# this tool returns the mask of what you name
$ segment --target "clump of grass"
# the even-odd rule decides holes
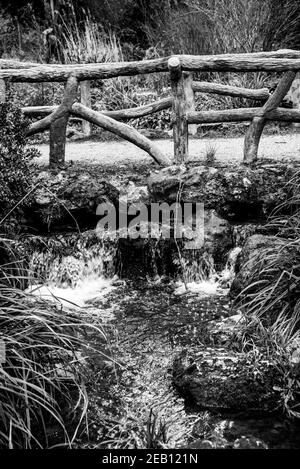
[[[62,47],[64,62],[69,63],[90,63],[115,62],[123,60],[123,55],[121,47],[115,35],[111,32],[107,33],[102,26],[98,23],[93,22],[89,14],[83,13],[84,21],[79,21],[74,9],[74,6],[70,6],[70,12],[67,24],[64,18],[60,16],[58,21],[62,24],[60,31],[60,42]]]
[[[278,393],[278,401],[281,405],[280,411],[292,418],[300,418],[300,358],[300,332],[298,327],[300,315],[300,310],[298,307],[297,314],[292,318],[287,318],[284,313],[279,314],[275,322],[269,326],[255,314],[242,324],[240,324],[237,336],[234,337],[241,343],[242,348],[245,353],[251,353],[254,360],[268,359],[276,369],[277,378],[277,384],[273,389],[274,393]]]
[[[251,273],[251,284],[241,293],[244,296],[243,305],[248,315],[255,314],[259,317],[271,323],[275,321],[280,313],[284,313],[288,317],[295,317],[297,311],[299,306],[300,288],[300,256],[299,241],[287,241],[283,240],[278,243],[278,247],[275,251],[272,247],[267,249],[256,263]]]
[[[216,146],[211,143],[208,143],[206,147],[205,161],[205,165],[209,167],[215,167],[216,165],[216,156],[217,150]]]
[[[273,391],[280,393],[283,410],[291,417],[300,418],[300,277],[300,199],[299,195],[300,181],[300,174],[296,174],[288,184],[290,191],[290,196],[288,200],[277,208],[269,224],[272,229],[277,228],[280,236],[277,249],[267,247],[251,269],[251,277],[249,286],[244,289],[239,298],[240,305],[248,320],[241,333],[243,347],[248,351],[262,348],[275,363],[281,377],[281,385]]]
[[[105,339],[103,330],[91,324],[86,323],[79,314],[67,313],[53,304],[26,293],[20,288],[25,277],[22,263],[13,261],[1,266],[0,277],[0,339],[5,351],[5,358],[0,366],[0,448],[44,448],[55,444],[72,446],[87,410],[88,398],[85,389],[86,359],[83,354],[87,352],[86,332],[88,328],[94,329],[101,341]],[[5,239],[4,245],[10,244]]]
[[[241,293],[241,298],[244,309],[248,315],[255,314],[263,320],[267,320],[272,324],[276,321],[279,315],[283,314],[292,320],[297,319],[300,303],[300,212],[300,199],[299,195],[300,183],[300,172],[289,181],[287,191],[290,195],[287,201],[280,205],[274,212],[269,222],[269,226],[272,230],[277,229],[280,236],[277,249],[270,248],[266,248],[251,270],[251,276],[249,286]]]

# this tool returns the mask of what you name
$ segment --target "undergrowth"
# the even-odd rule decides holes
[[[299,196],[300,180],[299,172],[288,183],[290,196],[286,202],[277,207],[269,222],[269,227],[278,231],[277,248],[266,248],[258,257],[255,264],[251,266],[251,275],[248,286],[244,289],[238,299],[239,305],[246,316],[246,322],[239,332],[242,345],[245,351],[263,349],[276,365],[281,377],[282,386],[274,391],[280,393],[282,408],[290,417],[300,418],[300,222],[300,200]]]
[[[99,343],[105,344],[105,335],[103,329],[84,319],[80,312],[67,311],[49,302],[23,291],[27,281],[27,272],[12,241],[1,237],[0,296],[0,321],[1,327],[0,340],[5,354],[1,356],[0,373],[0,410],[1,414],[0,431],[0,448],[46,448],[55,445],[72,447],[78,433],[85,421],[88,404],[85,382],[88,375],[88,364],[89,356],[95,349],[92,341],[88,338],[92,331],[97,337],[97,352],[100,356]]]

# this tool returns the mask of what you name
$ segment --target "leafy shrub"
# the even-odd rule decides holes
[[[0,104],[0,216],[2,217],[17,205],[21,203],[31,189],[31,162],[32,158],[38,156],[38,152],[34,149],[26,148],[26,132],[28,127],[28,123],[24,118],[20,109],[10,103]]]

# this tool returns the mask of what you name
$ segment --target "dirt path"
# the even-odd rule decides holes
[[[66,152],[66,157],[67,161],[71,161],[92,164],[115,165],[152,161],[152,160],[146,153],[130,143],[116,141],[118,142],[95,142],[67,143]],[[229,162],[234,163],[242,161],[243,153],[244,137],[237,138],[195,139],[190,139],[190,160],[197,161],[203,161],[209,148],[216,148],[216,159],[220,162],[225,163]],[[300,132],[289,135],[277,135],[265,136],[262,138],[259,155],[261,157],[279,159],[300,159]],[[173,140],[156,140],[155,142],[163,152],[171,158],[173,154]],[[41,164],[47,164],[49,156],[49,146],[45,144],[37,146],[43,156],[36,161]]]

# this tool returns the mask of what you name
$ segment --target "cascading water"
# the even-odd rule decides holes
[[[141,261],[138,257],[137,246],[129,240],[125,244],[125,248],[117,237],[107,237],[99,238],[95,232],[91,231],[82,234],[60,235],[54,238],[33,238],[30,242],[30,257],[29,266],[30,278],[28,290],[36,295],[56,301],[66,306],[76,305],[82,307],[90,300],[110,291],[113,287],[112,280],[117,272],[127,276],[129,270],[134,273],[135,263],[140,267]],[[177,281],[175,294],[180,295],[188,291],[206,296],[213,295],[226,295],[235,275],[235,265],[241,248],[236,247],[230,251],[225,268],[217,268],[213,254],[210,250],[204,248],[196,250],[181,249],[173,243],[159,245],[158,241],[153,243],[149,242],[140,243],[138,250],[142,250],[145,263],[145,270],[151,270],[154,276],[163,275],[166,271],[167,262],[170,275],[170,265]]]
[[[180,280],[177,284],[177,289],[175,293],[179,295],[183,294],[188,291],[192,293],[197,293],[205,295],[215,295],[217,294],[226,295],[235,276],[235,268],[238,257],[241,252],[241,247],[235,247],[229,252],[227,261],[225,267],[221,272],[217,272],[213,256],[209,252],[204,253],[201,251],[185,251],[185,253],[181,260],[183,273],[182,276],[184,281]]]
[[[28,291],[38,296],[58,302],[65,306],[84,306],[86,302],[112,289],[111,281],[114,276],[117,251],[117,243],[113,240],[98,239],[93,232],[75,235],[50,239],[37,239],[30,258],[29,269],[30,277]]]

